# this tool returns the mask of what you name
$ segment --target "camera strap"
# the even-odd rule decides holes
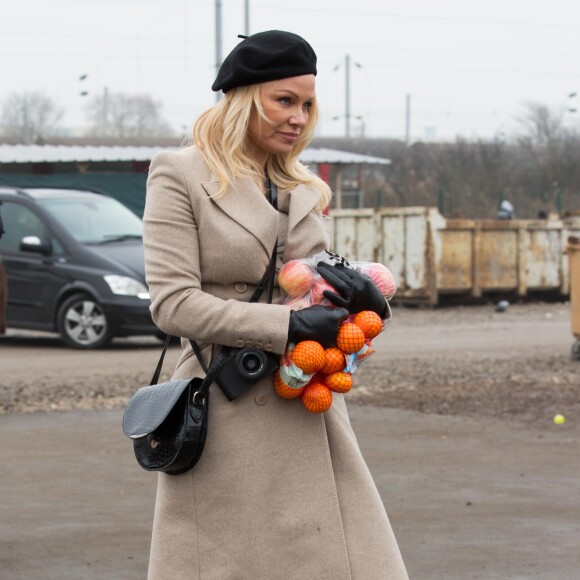
[[[201,351],[196,341],[189,339],[193,351],[206,375],[206,377],[200,390],[200,395],[205,396],[206,392],[201,393],[201,390],[207,391],[230,352],[233,347],[223,346],[209,368],[208,368],[203,359]],[[263,276],[250,297],[249,302],[257,302],[263,294],[266,284],[268,289],[268,303],[272,303],[277,257],[278,238],[276,240],[269,263]],[[165,343],[159,360],[152,379],[150,385],[157,384],[161,371],[164,359],[171,335],[166,335]],[[266,178],[266,185],[269,202],[277,211],[277,186],[271,182],[269,178]]]

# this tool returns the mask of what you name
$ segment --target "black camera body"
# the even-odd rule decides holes
[[[238,397],[248,390],[257,381],[265,376],[274,372],[279,366],[279,356],[275,354],[256,348],[248,347],[239,349],[231,349],[229,354],[218,373],[215,380],[223,392],[230,401]]]

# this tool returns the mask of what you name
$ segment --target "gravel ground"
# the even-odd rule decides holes
[[[495,312],[493,305],[428,309],[396,307],[391,325],[372,343],[377,352],[355,372],[353,389],[347,396],[349,401],[358,404],[415,410],[427,413],[493,417],[547,426],[555,413],[564,413],[567,418],[580,418],[580,363],[570,360],[570,351],[574,338],[571,333],[569,303],[514,304],[504,313]],[[109,409],[123,407],[137,385],[147,384],[160,351],[160,343],[154,338],[116,340],[107,350],[82,352],[64,348],[55,336],[9,330],[7,336],[0,338],[0,356],[5,370],[0,377],[0,414],[26,412],[83,409]],[[179,347],[169,349],[163,380],[169,377],[171,368],[178,356]]]
[[[428,413],[451,414],[474,416],[483,415],[506,419],[517,419],[526,422],[548,421],[559,409],[565,409],[567,416],[572,415],[580,417],[579,384],[580,364],[571,362],[568,355],[546,357],[540,360],[532,357],[524,357],[514,360],[499,360],[495,358],[487,358],[469,362],[443,360],[427,361],[416,357],[406,360],[393,360],[385,376],[382,369],[370,366],[360,369],[351,397],[351,401],[361,404],[416,410]]]
[[[380,365],[370,361],[359,368],[350,398],[358,404],[390,407],[442,414],[492,417],[548,425],[555,413],[564,412],[567,417],[580,417],[580,362],[571,360],[570,353],[574,338],[570,333],[569,304],[539,304],[513,305],[506,313],[496,313],[492,307],[460,307],[420,311],[396,310],[393,327],[404,327],[409,335],[414,335],[418,345],[417,350],[409,348],[388,357],[389,328],[382,336],[387,348]],[[427,348],[423,349],[425,338],[435,334],[441,346],[435,349],[428,339]],[[454,334],[454,340],[449,340],[448,333]]]

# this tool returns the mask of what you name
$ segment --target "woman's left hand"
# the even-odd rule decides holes
[[[347,308],[352,315],[365,310],[375,311],[383,319],[387,312],[386,300],[372,280],[366,275],[341,265],[331,265],[320,261],[317,265],[317,272],[330,284],[336,289],[339,294],[326,290],[322,293],[328,300],[337,306]]]

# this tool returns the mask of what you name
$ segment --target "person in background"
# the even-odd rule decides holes
[[[500,205],[500,209],[498,211],[496,215],[496,219],[501,220],[513,220],[515,217],[514,212],[514,208],[511,202],[507,200],[503,200]]]
[[[330,188],[297,160],[313,137],[318,111],[315,88],[316,56],[310,44],[296,34],[275,30],[244,37],[222,64],[212,88],[225,94],[218,103],[200,116],[194,127],[194,145],[175,152],[161,152],[151,161],[144,214],[145,263],[153,320],[166,334],[182,337],[183,351],[172,378],[179,379],[204,375],[187,339],[196,340],[208,365],[221,346],[260,348],[281,357],[292,340],[335,338],[340,324],[350,313],[371,309],[385,318],[391,317],[388,305],[371,280],[355,272],[340,290],[345,306],[333,309],[318,305],[291,311],[276,285],[273,301],[248,302],[277,246],[278,266],[329,249],[329,241],[322,212],[330,200]],[[203,456],[193,469],[179,476],[159,473],[149,568],[149,580],[407,580],[406,569],[380,496],[362,455],[350,423],[343,395],[334,392],[332,406],[323,414],[308,413],[299,400],[285,400],[275,393],[272,373],[258,380],[238,398],[230,402],[215,382],[210,391],[208,434]],[[277,207],[273,204],[272,187],[277,188]]]

